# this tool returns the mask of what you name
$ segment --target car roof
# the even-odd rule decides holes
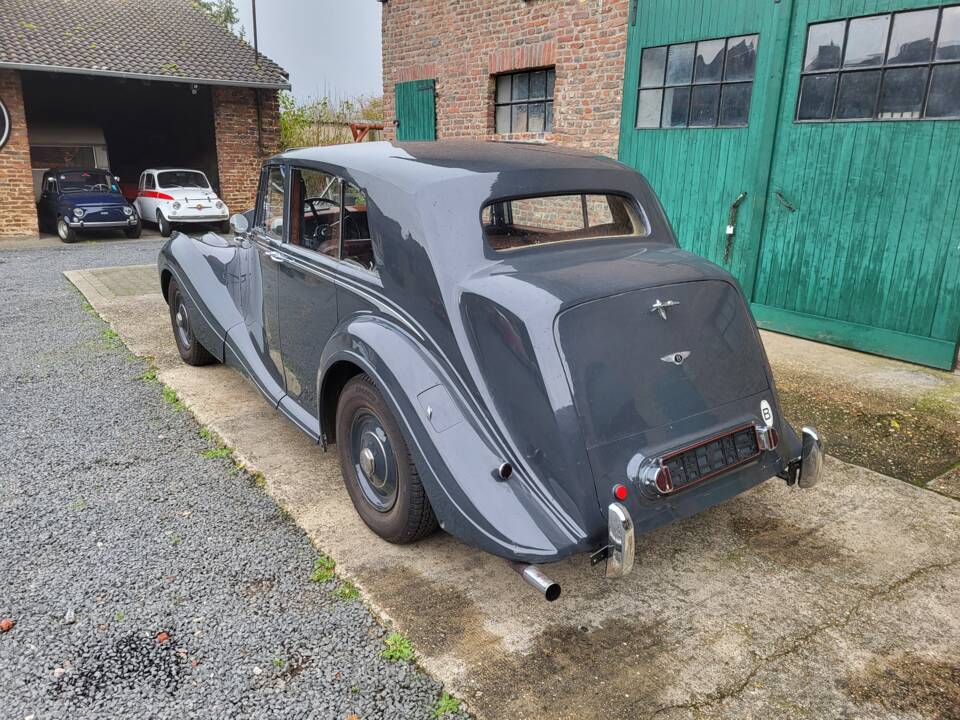
[[[146,173],[152,173],[173,171],[174,172],[195,172],[206,175],[204,171],[199,169],[191,168],[167,167],[161,167],[157,168],[149,168],[144,170],[141,174]]]
[[[98,172],[110,174],[110,170],[102,168],[77,166],[75,167],[51,168],[44,173],[54,175],[69,172],[87,172],[89,173]]]
[[[272,160],[306,165],[321,164],[342,167],[354,173],[361,173],[412,192],[422,188],[469,175],[533,171],[621,170],[632,172],[612,159],[585,151],[545,144],[458,140],[416,142],[372,142],[294,149],[276,156]]]

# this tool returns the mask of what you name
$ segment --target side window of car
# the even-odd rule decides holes
[[[156,185],[154,175],[149,173],[145,175],[144,186],[147,189],[155,189]]]
[[[269,236],[278,239],[282,239],[283,235],[285,191],[284,182],[284,168],[280,166],[273,166],[268,169],[265,179],[265,184],[260,195],[260,206],[258,214],[257,228]]]
[[[300,213],[291,212],[291,223],[290,242],[310,250],[335,258],[339,258],[341,231],[341,193],[342,183],[339,177],[317,170],[304,168],[294,170],[291,187],[291,208],[302,208]]]
[[[351,260],[360,264],[365,268],[372,271],[376,271],[376,263],[369,231],[367,199],[363,191],[349,183],[345,183],[343,193],[343,218],[342,222],[343,248],[342,259]]]
[[[45,191],[51,194],[56,194],[57,190],[55,178],[49,177],[46,182]]]

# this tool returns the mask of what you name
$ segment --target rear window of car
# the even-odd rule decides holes
[[[192,188],[209,189],[209,184],[204,174],[197,171],[166,171],[158,173],[158,181],[161,188]]]
[[[486,241],[495,251],[507,251],[533,246],[605,238],[643,238],[651,234],[647,220],[630,199],[622,195],[599,193],[567,193],[516,198],[491,202],[481,211],[481,220]]]

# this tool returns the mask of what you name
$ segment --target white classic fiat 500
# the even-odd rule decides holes
[[[201,171],[189,169],[146,169],[141,176],[135,206],[142,220],[157,223],[161,236],[170,237],[174,224],[187,223],[216,223],[221,233],[229,233],[229,209],[218,197],[211,187],[206,175]]]

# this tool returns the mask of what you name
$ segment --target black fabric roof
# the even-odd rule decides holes
[[[287,73],[277,64],[261,54],[258,64],[251,46],[215,23],[189,0],[0,0],[0,67],[133,77],[207,84],[278,88],[289,88]]]

